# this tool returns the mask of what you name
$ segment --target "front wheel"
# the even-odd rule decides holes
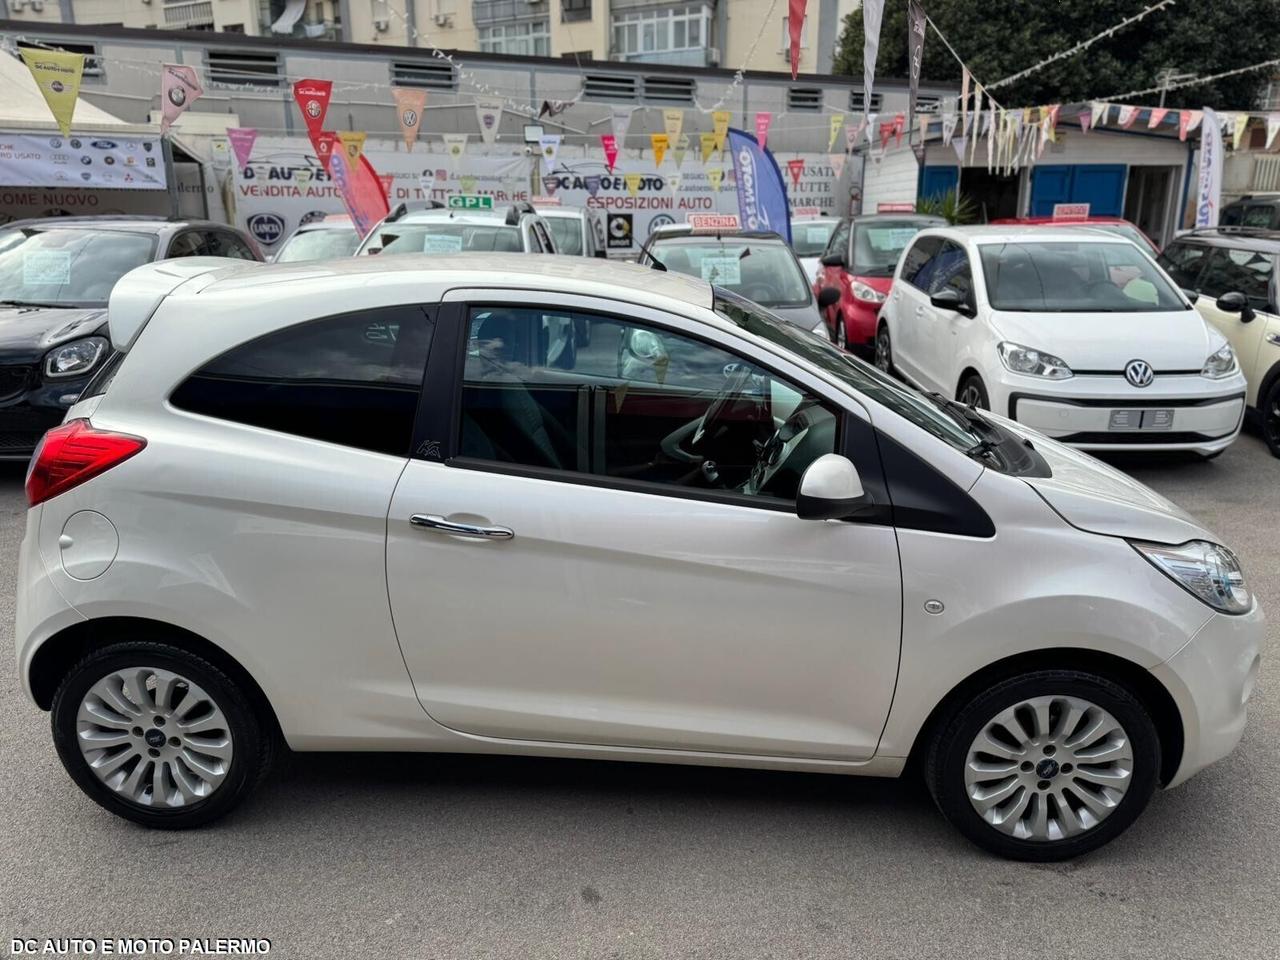
[[[878,327],[875,342],[875,353],[874,358],[875,366],[886,374],[892,376],[894,372],[891,338],[887,323],[881,321]]]
[[[1280,378],[1277,378],[1271,385],[1259,406],[1263,435],[1268,448],[1273,456],[1280,457]]]
[[[1124,831],[1145,808],[1160,778],[1161,751],[1155,725],[1143,705],[1125,688],[1101,676],[1076,670],[1043,670],[1002,681],[959,707],[940,727],[931,744],[926,763],[927,784],[940,810],[966,837],[985,850],[1007,858],[1030,861],[1062,861],[1097,849]]]
[[[255,787],[270,766],[273,741],[241,687],[217,666],[185,650],[155,641],[118,642],[93,652],[72,667],[55,693],[51,713],[53,738],[62,763],[74,781],[91,799],[111,812],[145,826],[168,830],[199,826],[226,814]]]
[[[985,386],[980,376],[971,373],[962,383],[957,395],[957,400],[961,403],[982,410],[990,410],[989,398]]]

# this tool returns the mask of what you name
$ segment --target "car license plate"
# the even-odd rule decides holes
[[[1175,412],[1171,409],[1130,409],[1111,410],[1108,429],[1112,431],[1164,431],[1171,430]]]

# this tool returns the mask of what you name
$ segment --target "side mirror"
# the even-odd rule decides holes
[[[833,253],[820,258],[820,262],[823,266],[843,268],[847,265],[844,255],[840,253]]]
[[[1240,320],[1244,323],[1252,322],[1256,315],[1249,304],[1247,297],[1241,292],[1233,291],[1224,294],[1217,299],[1216,304],[1217,308],[1223,312],[1240,314]]]
[[[818,294],[817,299],[817,303],[820,310],[825,310],[839,302],[841,298],[841,293],[839,289],[832,287],[824,287]]]
[[[865,512],[872,506],[871,497],[864,492],[856,467],[847,457],[835,453],[823,455],[812,462],[802,476],[796,503],[796,513],[802,519],[822,520],[845,519]]]
[[[970,317],[974,315],[974,311],[964,296],[960,292],[950,288],[944,288],[931,295],[930,302],[934,307]]]

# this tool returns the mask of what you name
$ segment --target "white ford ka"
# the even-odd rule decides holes
[[[1063,227],[941,227],[920,232],[900,260],[890,297],[882,309],[876,341],[876,365],[897,374],[921,388],[1005,416],[1061,441],[1086,450],[1185,450],[1209,458],[1222,452],[1240,434],[1245,406],[1246,381],[1227,339],[1205,321],[1159,266],[1132,242],[1109,233]]]
[[[155,828],[198,826],[230,810],[259,782],[279,742],[297,751],[363,750],[524,754],[894,776],[919,768],[944,815],[975,843],[1004,856],[1036,860],[1068,858],[1108,842],[1137,817],[1157,787],[1172,787],[1232,750],[1242,736],[1265,622],[1234,555],[1208,530],[1142,485],[1070,448],[950,401],[925,398],[745,300],[692,278],[578,258],[409,256],[273,266],[195,259],[154,264],[127,274],[110,297],[111,360],[36,453],[26,482],[30,508],[20,559],[16,637],[18,673],[35,704],[51,713],[54,744],[72,780],[106,810]]]

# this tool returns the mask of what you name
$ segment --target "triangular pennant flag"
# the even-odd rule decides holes
[[[671,144],[676,144],[682,132],[684,119],[684,110],[680,108],[663,109],[663,117],[664,131]]]
[[[965,150],[967,143],[967,138],[963,136],[953,138],[951,144],[960,162],[963,164],[965,159]]]
[[[635,107],[612,107],[611,112],[611,120],[612,134],[618,147],[624,147],[632,117]]]
[[[1079,112],[1077,117],[1082,133],[1088,133],[1092,123],[1092,111],[1087,109]]]
[[[724,170],[721,168],[711,168],[707,170],[707,178],[710,186],[713,192],[719,192],[724,176]]]
[[[559,185],[559,178],[552,176],[544,176],[541,181],[546,195],[550,197],[554,196]]]
[[[654,160],[655,166],[661,166],[667,150],[669,146],[669,139],[665,133],[661,134],[654,133],[650,135],[651,146],[654,154]]]
[[[700,149],[701,161],[704,165],[716,149],[716,138],[714,133],[702,133],[700,136]]]
[[[791,177],[794,186],[798,188],[800,180],[804,172],[805,163],[803,159],[798,158],[787,161],[787,166],[788,172]]]
[[[392,93],[396,106],[397,115],[407,152],[411,151],[418,137],[424,113],[427,91],[421,89],[392,87]]]
[[[866,125],[866,118],[865,113],[857,125],[850,124],[846,124],[845,129],[845,143],[846,153],[851,153],[859,141],[862,131]]]
[[[318,132],[312,140],[313,147],[317,158],[322,168],[327,172],[329,168],[331,158],[334,152],[337,141],[337,134],[331,131],[323,131]]]
[[[626,173],[624,176],[624,181],[628,194],[633,198],[637,196],[642,179],[641,173]]]
[[[755,114],[755,133],[757,142],[762,150],[766,149],[767,138],[772,116],[772,112],[762,111]]]
[[[983,88],[975,82],[974,87],[973,127],[971,132],[968,136],[970,143],[970,164],[972,165],[976,157],[977,146],[980,141],[983,115]]]
[[[1266,119],[1266,132],[1265,149],[1270,150],[1280,134],[1280,112],[1269,113]]]
[[[448,133],[441,135],[446,148],[446,152],[455,159],[465,155],[468,134],[462,133]]]
[[[495,142],[499,132],[503,111],[503,102],[499,99],[477,99],[476,106],[477,121],[483,141],[486,146],[492,146]]]
[[[717,151],[723,151],[727,134],[731,120],[731,111],[725,110],[718,110],[712,112],[713,126],[713,134]]]
[[[1057,134],[1056,130],[1061,106],[1059,103],[1042,109],[1047,110],[1048,120],[1048,139],[1052,142],[1057,142]]]
[[[389,203],[391,199],[391,194],[394,181],[394,175],[390,174],[380,174],[376,177]]]
[[[833,152],[842,127],[844,126],[845,115],[842,113],[836,113],[831,116],[829,120],[829,139],[827,151],[829,153]]]
[[[1150,129],[1155,129],[1161,124],[1166,116],[1169,112],[1168,108],[1158,107],[1156,108],[1151,108],[1147,126]]]
[[[584,183],[588,191],[590,197],[595,198],[602,186],[602,178],[598,175],[589,175],[584,178]]]
[[[987,168],[988,172],[992,172],[994,167],[994,143],[996,134],[997,122],[997,109],[994,105],[989,108],[989,115],[987,139]]]
[[[1232,142],[1233,150],[1239,150],[1240,146],[1249,123],[1250,117],[1249,113],[1236,113],[1233,117],[1234,127],[1232,134]]]
[[[960,100],[961,118],[960,127],[962,134],[965,133],[968,123],[968,105],[970,89],[970,74],[967,68],[962,66],[961,96]]]
[[[164,64],[162,68],[162,109],[161,134],[167,132],[172,123],[200,97],[204,92],[197,78],[193,67],[184,65]]]
[[[673,156],[677,170],[682,166],[689,147],[690,139],[688,134],[682,134],[674,141]]]
[[[315,145],[318,136],[324,129],[324,124],[332,94],[332,82],[328,80],[303,79],[294,83],[292,89],[293,96],[302,114],[309,137]],[[325,169],[328,170],[328,158],[324,158]]]
[[[21,47],[18,52],[31,73],[63,136],[69,137],[80,86],[85,58],[84,54],[40,49],[29,47]]]
[[[906,123],[905,113],[896,114],[892,123],[892,128],[895,141],[895,146],[901,146],[902,138]]]
[[[539,141],[539,146],[543,164],[542,168],[547,174],[555,171],[562,138],[562,134],[543,134]]]
[[[952,141],[956,128],[957,118],[953,112],[951,115],[944,115],[942,119],[941,130],[942,144],[949,145]]]
[[[891,121],[879,123],[879,138],[881,150],[886,150],[889,140],[893,137],[894,123]]]
[[[1118,112],[1117,123],[1123,129],[1130,129],[1138,117],[1139,108],[1135,106],[1120,106]]]
[[[834,171],[834,179],[839,180],[842,176],[847,158],[843,153],[836,152],[829,154],[828,159]]]
[[[336,134],[345,151],[348,160],[353,164],[358,161],[362,153],[367,136],[366,132],[343,131]]]
[[[1090,107],[1092,125],[1095,129],[1105,122],[1109,113],[1110,104],[1102,101],[1092,101]]]
[[[789,0],[788,11],[789,56],[792,80],[797,78],[801,57],[802,39],[805,16],[806,0]]]
[[[227,136],[232,150],[237,162],[237,168],[243,171],[249,164],[253,146],[258,135],[257,128],[227,128]]]
[[[607,170],[612,175],[618,154],[618,144],[615,135],[611,134],[606,134],[601,136],[601,144],[605,157]]]
[[[1196,130],[1200,125],[1203,119],[1203,111],[1198,110],[1194,110],[1189,112],[1190,114],[1187,128],[1189,132]]]
[[[678,192],[682,179],[682,174],[675,172],[665,176],[666,185],[670,190],[673,195]]]
[[[474,193],[478,182],[476,177],[468,175],[459,176],[459,185],[461,192],[467,194]]]
[[[867,140],[869,145],[873,145],[874,132],[877,128],[877,114],[873,112],[865,114],[864,119],[865,129]]]

